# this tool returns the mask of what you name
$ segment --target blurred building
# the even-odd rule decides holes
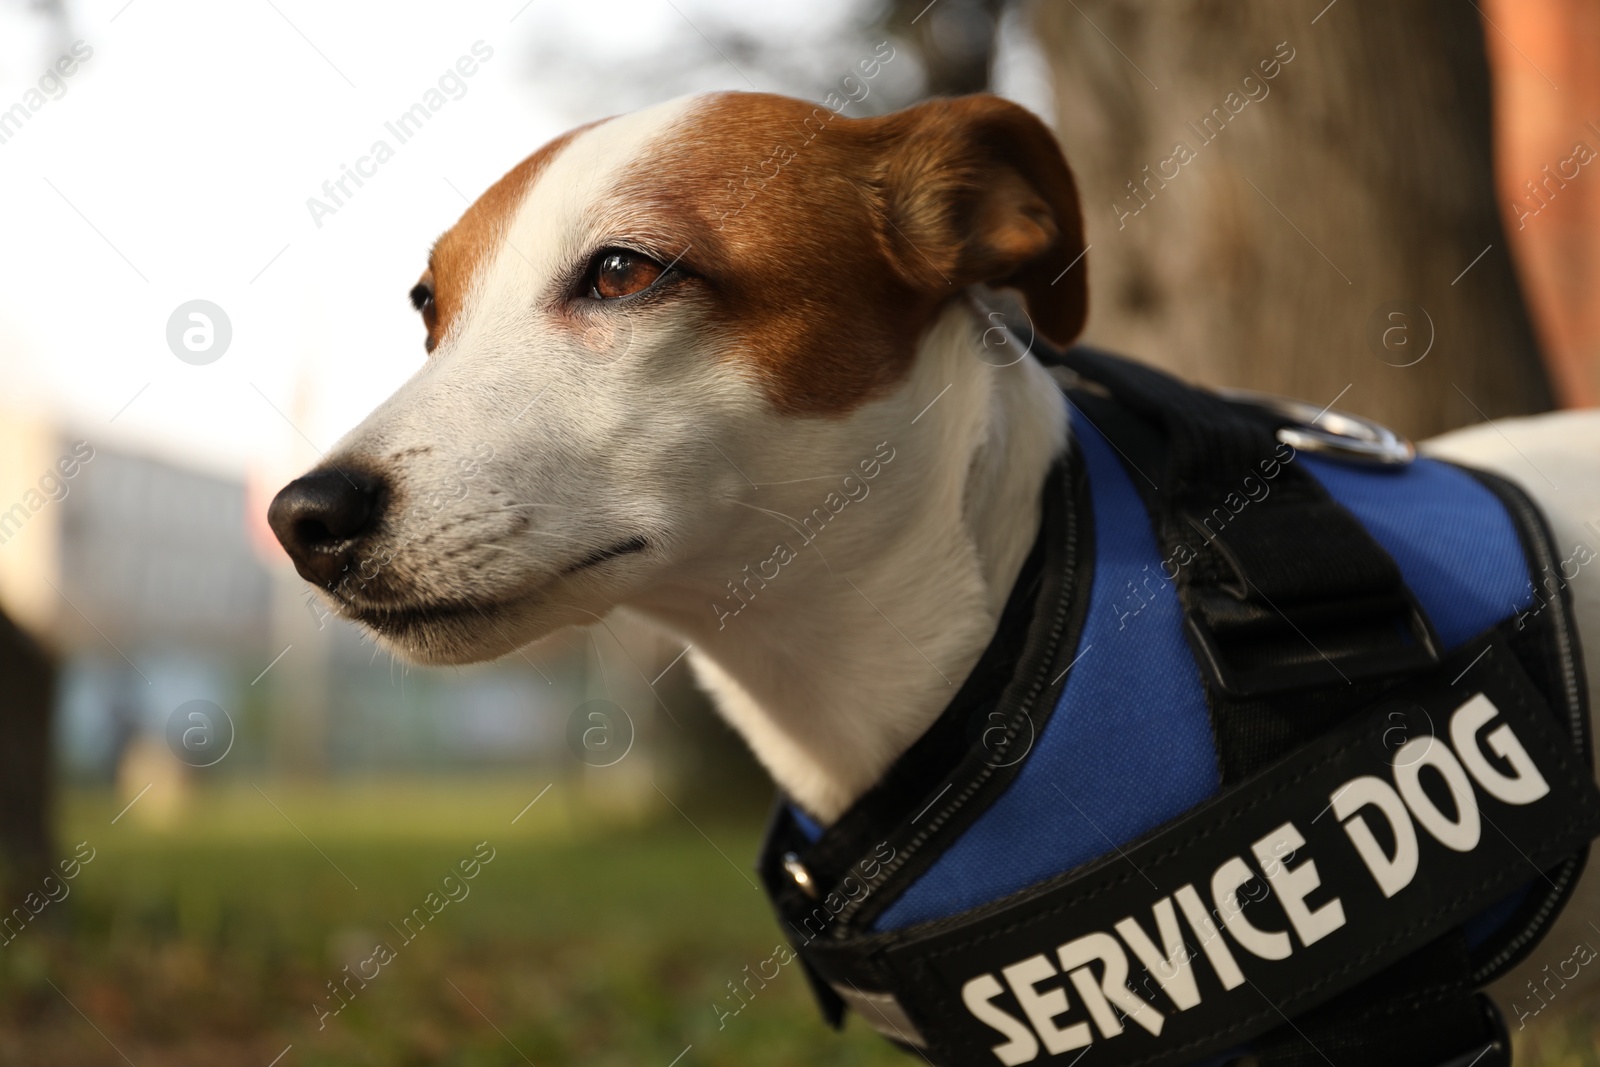
[[[268,560],[247,533],[251,499],[243,482],[154,459],[64,431],[52,424],[11,414],[0,419],[0,606],[58,653],[63,666],[55,725],[62,768],[77,778],[107,778],[136,749],[161,752],[169,716],[188,700],[209,700],[225,710],[235,729],[234,748],[212,774],[252,768],[311,774],[549,762],[565,756],[566,714],[584,698],[584,650],[535,665],[520,660],[451,672],[412,672],[364,641],[351,626],[325,613],[285,561]]]

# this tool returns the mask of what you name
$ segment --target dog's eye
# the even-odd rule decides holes
[[[424,283],[419,283],[409,292],[409,297],[415,309],[419,311],[424,311],[428,305],[433,302],[434,295],[431,289]]]
[[[588,295],[598,299],[614,299],[634,294],[647,288],[664,274],[664,266],[641,253],[620,249],[608,249],[597,254],[590,265]]]

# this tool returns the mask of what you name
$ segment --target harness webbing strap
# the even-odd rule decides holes
[[[1455,931],[1372,978],[1363,985],[1258,1040],[1252,1048],[1259,1067],[1327,1067],[1327,1063],[1364,1065],[1400,1064],[1424,1067],[1509,1067],[1510,1043],[1497,1009],[1473,991],[1466,977],[1470,972],[1465,938]]]
[[[1265,693],[1228,686],[1216,670],[1204,671],[1223,787],[1245,780],[1263,765],[1325,729],[1328,724],[1375,695],[1408,667],[1427,665],[1393,610],[1410,607],[1409,595],[1389,555],[1305,473],[1275,458],[1269,478],[1257,465],[1214,499],[1227,515],[1226,496],[1253,477],[1252,485],[1271,486],[1271,492],[1214,527],[1209,541],[1188,524],[1175,525],[1172,498],[1193,496],[1168,478],[1169,492],[1139,476],[1138,469],[1169,470],[1167,437],[1120,402],[1074,388],[1068,392],[1076,416],[1090,421],[1125,458],[1133,483],[1140,488],[1164,550],[1162,578],[1175,581],[1188,615],[1190,643],[1201,666],[1217,664],[1195,631],[1202,628],[1225,647],[1228,658],[1254,675],[1298,676],[1298,688]],[[1282,566],[1270,557],[1292,550],[1368,577],[1364,595],[1328,594],[1319,577],[1295,590],[1287,578],[1257,578]],[[1342,612],[1348,625],[1337,625]]]
[[[1329,688],[1343,693],[1337,702],[1348,709],[1351,685],[1370,679],[1391,679],[1432,666],[1438,659],[1437,642],[1387,552],[1294,459],[1295,451],[1274,436],[1283,419],[1188,386],[1151,368],[1082,348],[1042,352],[1043,360],[1066,367],[1111,394],[1108,400],[1081,389],[1069,392],[1075,406],[1120,451],[1145,499],[1163,551],[1162,577],[1176,582],[1195,656],[1206,672],[1223,763],[1224,786],[1243,779],[1265,762],[1319,731],[1326,720],[1300,709],[1285,721],[1265,698],[1293,691],[1301,709],[1305,690]]]

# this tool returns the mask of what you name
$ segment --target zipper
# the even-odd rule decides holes
[[[1044,681],[1058,658],[1060,643],[1076,602],[1081,575],[1078,547],[1080,523],[1083,519],[1078,503],[1077,480],[1088,476],[1076,466],[1079,458],[1070,455],[1067,460],[1076,476],[1069,493],[1074,505],[1067,508],[1064,559],[1067,572],[1055,608],[1047,643],[1034,684],[1007,724],[1007,748],[1019,738],[1025,720],[1031,724],[1031,712],[1037,704],[1040,694],[1050,688]],[[868,890],[857,897],[850,898],[836,915],[831,930],[832,939],[841,940],[859,936],[852,928],[852,921],[868,901],[963,807],[976,795],[993,776],[998,766],[986,761],[976,774],[939,807],[934,817],[897,849],[895,858],[883,864],[875,877],[868,879],[857,876]]]
[[[1553,916],[1558,914],[1569,896],[1575,874],[1581,866],[1582,856],[1574,856],[1565,862],[1556,876],[1550,879],[1554,888],[1523,929],[1472,975],[1473,984],[1480,986],[1498,976],[1523,948],[1540,937]],[[1550,603],[1556,617],[1554,628],[1572,738],[1579,752],[1585,751],[1588,729],[1582,695],[1579,690],[1570,625],[1565,597],[1557,594]],[[1523,492],[1515,487],[1508,491],[1490,482],[1490,487],[1503,504],[1515,512],[1523,530],[1528,532],[1536,565],[1535,574],[1543,573],[1554,564],[1549,547],[1549,534],[1542,515],[1532,506]]]

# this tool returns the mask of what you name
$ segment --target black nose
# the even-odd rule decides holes
[[[353,561],[354,549],[378,518],[381,480],[355,470],[320,469],[291,482],[276,495],[268,510],[268,523],[294,563],[298,572],[305,579],[326,588],[333,587]]]

